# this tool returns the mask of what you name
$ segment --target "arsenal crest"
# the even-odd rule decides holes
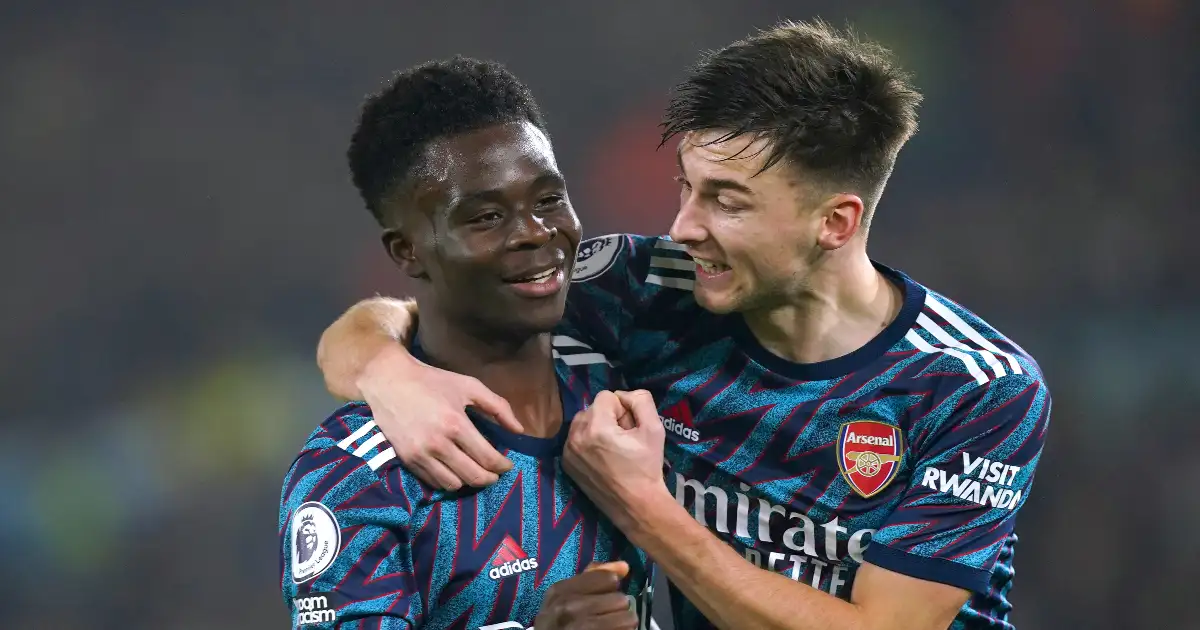
[[[837,457],[842,476],[857,494],[864,498],[870,498],[884,489],[897,475],[903,455],[902,433],[897,427],[877,421],[860,420],[843,424],[840,430],[837,445]]]

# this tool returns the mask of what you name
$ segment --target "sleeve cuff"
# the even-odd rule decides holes
[[[990,589],[991,571],[972,567],[942,558],[932,558],[903,551],[878,543],[869,546],[864,553],[864,561],[891,571],[919,579],[955,586],[976,593],[985,593]]]

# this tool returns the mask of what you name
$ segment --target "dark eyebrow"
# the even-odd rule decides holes
[[[534,180],[532,187],[540,187],[550,185],[561,188],[566,186],[565,178],[561,174],[555,173],[545,173]]]
[[[486,189],[468,192],[456,198],[449,204],[449,208],[453,210],[472,202],[489,202],[501,204],[506,203],[506,197],[504,191],[497,189]],[[548,172],[537,177],[529,186],[534,189],[550,186],[565,189],[566,181],[559,173]]]
[[[753,192],[750,188],[743,184],[733,180],[722,178],[704,178],[700,183],[700,187],[704,188],[706,191],[713,192],[721,190],[733,190],[749,196],[754,196]],[[676,150],[677,163],[681,173],[687,174],[682,163],[681,147]]]
[[[500,203],[504,201],[504,196],[502,191],[495,189],[489,189],[485,190],[473,191],[462,195],[454,199],[454,201],[451,205],[456,208],[472,202],[491,202]]]

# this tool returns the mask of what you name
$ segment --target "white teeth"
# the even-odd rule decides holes
[[[557,270],[556,268],[552,268],[545,271],[525,279],[520,282],[540,284],[549,281]]]
[[[728,266],[705,259],[694,257],[692,258],[706,273],[715,274],[729,269]]]

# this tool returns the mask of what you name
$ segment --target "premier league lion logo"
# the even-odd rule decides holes
[[[340,549],[340,527],[332,511],[321,502],[306,502],[297,508],[292,517],[291,524],[292,546],[292,580],[298,584],[315,578],[331,566],[336,558]]]
[[[313,515],[309,514],[302,519],[298,533],[295,540],[295,551],[297,559],[299,563],[306,563],[312,558],[313,554],[317,547],[319,539]]]

